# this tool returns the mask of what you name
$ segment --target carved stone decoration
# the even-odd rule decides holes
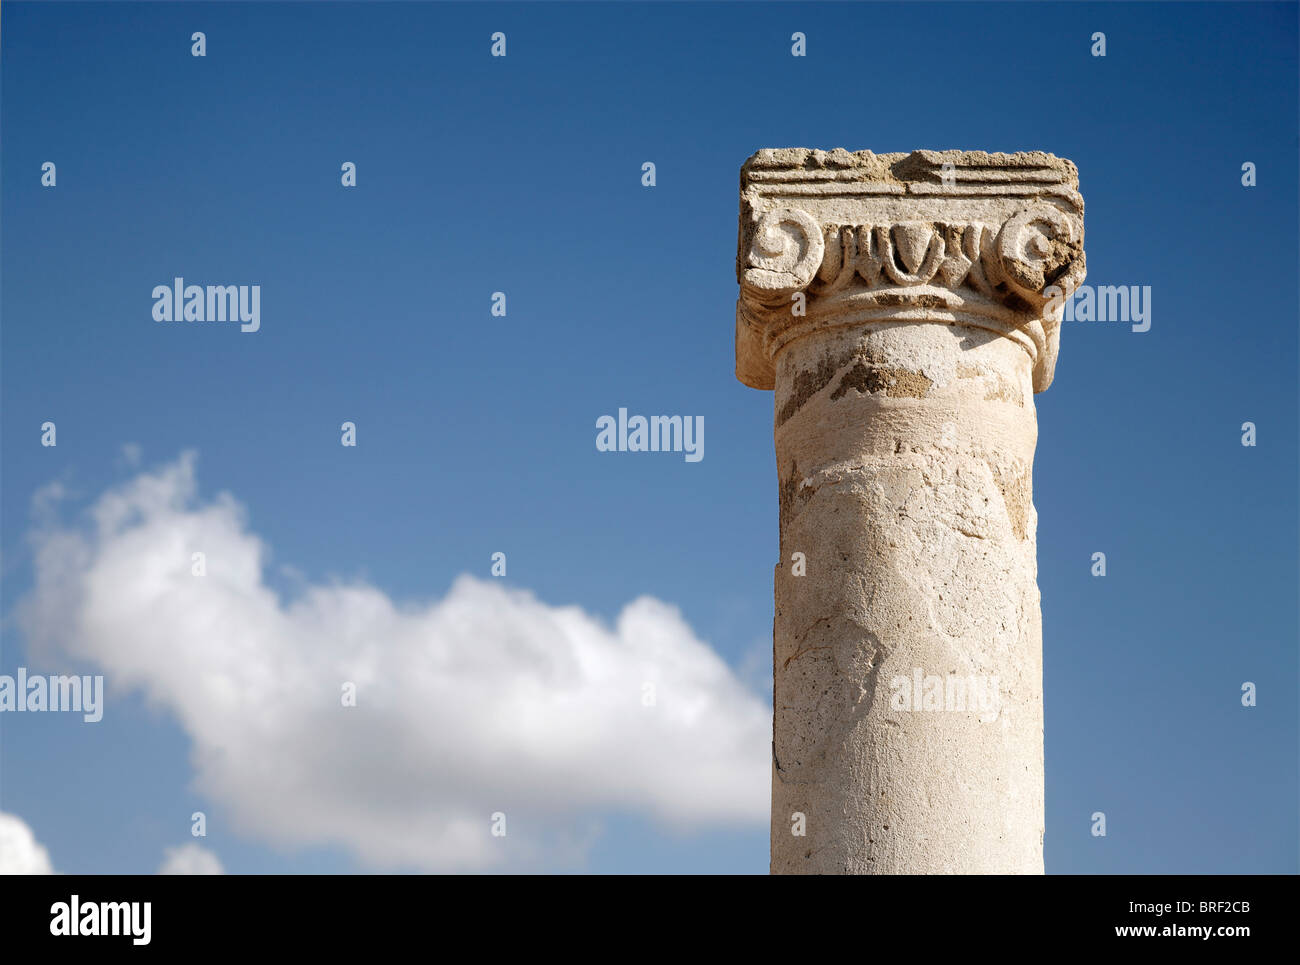
[[[1050,384],[1059,331],[1048,309],[1077,288],[1085,274],[1081,201],[1074,165],[1045,154],[990,155],[977,152],[915,152],[910,155],[785,150],[759,151],[743,168],[737,325],[738,376],[751,387],[772,388],[772,360],[783,345],[810,325],[872,319],[960,322],[1011,336],[1035,356],[1036,392]],[[808,296],[807,314],[798,317],[789,310],[796,291]],[[944,164],[950,167],[951,180],[943,180]]]
[[[1048,299],[1043,290],[1054,284],[1068,294],[1076,289],[1084,274],[1081,226],[1057,208],[1044,204],[1035,204],[1015,215],[1002,226],[997,243],[998,266],[1010,289],[1031,304],[1041,307]]]
[[[742,282],[758,301],[788,300],[788,295],[807,286],[819,269],[824,256],[824,246],[821,227],[808,213],[799,209],[777,208],[764,214],[754,233]]]
[[[1059,345],[1059,305],[1084,280],[1083,211],[1074,164],[1045,153],[915,152],[909,155],[779,149],[759,151],[743,166],[737,260],[736,375],[749,387],[773,389],[780,539],[775,581],[771,868],[773,873],[1042,873],[1044,825],[1042,655],[1032,464],[1038,433],[1034,396],[1051,384]]]

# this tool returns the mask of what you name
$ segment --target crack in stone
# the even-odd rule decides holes
[[[823,645],[824,646],[817,646],[801,648],[785,660],[783,664],[783,669],[787,669],[792,662],[807,653],[818,650],[832,650],[832,647]]]

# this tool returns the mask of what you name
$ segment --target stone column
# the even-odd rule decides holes
[[[753,388],[774,389],[781,557],[775,573],[774,698],[771,865],[772,873],[1042,873],[1044,818],[1042,653],[1031,469],[1038,430],[1033,396],[1052,381],[1063,301],[1084,278],[1082,203],[1074,164],[1045,153],[915,152],[909,155],[778,149],[757,152],[742,168],[736,343],[737,378]]]

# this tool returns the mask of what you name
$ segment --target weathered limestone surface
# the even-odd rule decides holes
[[[775,575],[773,784],[771,866],[773,873],[1042,873],[1043,794],[1041,633],[1031,467],[1038,432],[1033,397],[1053,380],[1062,299],[1084,279],[1083,211],[1074,164],[1045,153],[915,152],[909,155],[780,149],[759,151],[742,168],[736,344],[737,377],[752,388],[774,389],[781,556]],[[991,703],[901,702],[922,681],[948,684],[954,679],[982,681]],[[795,553],[806,557],[806,575],[796,575]]]

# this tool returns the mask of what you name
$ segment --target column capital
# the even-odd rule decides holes
[[[996,332],[1020,342],[1034,362],[1034,391],[1041,392],[1051,383],[1059,342],[1059,326],[1064,300],[1085,278],[1083,207],[1075,164],[1044,152],[1002,153],[921,150],[906,154],[790,149],[759,150],[742,166],[737,270],[736,375],[744,384],[761,389],[774,388],[774,359],[783,346],[813,329],[873,322],[927,322],[971,326]]]

